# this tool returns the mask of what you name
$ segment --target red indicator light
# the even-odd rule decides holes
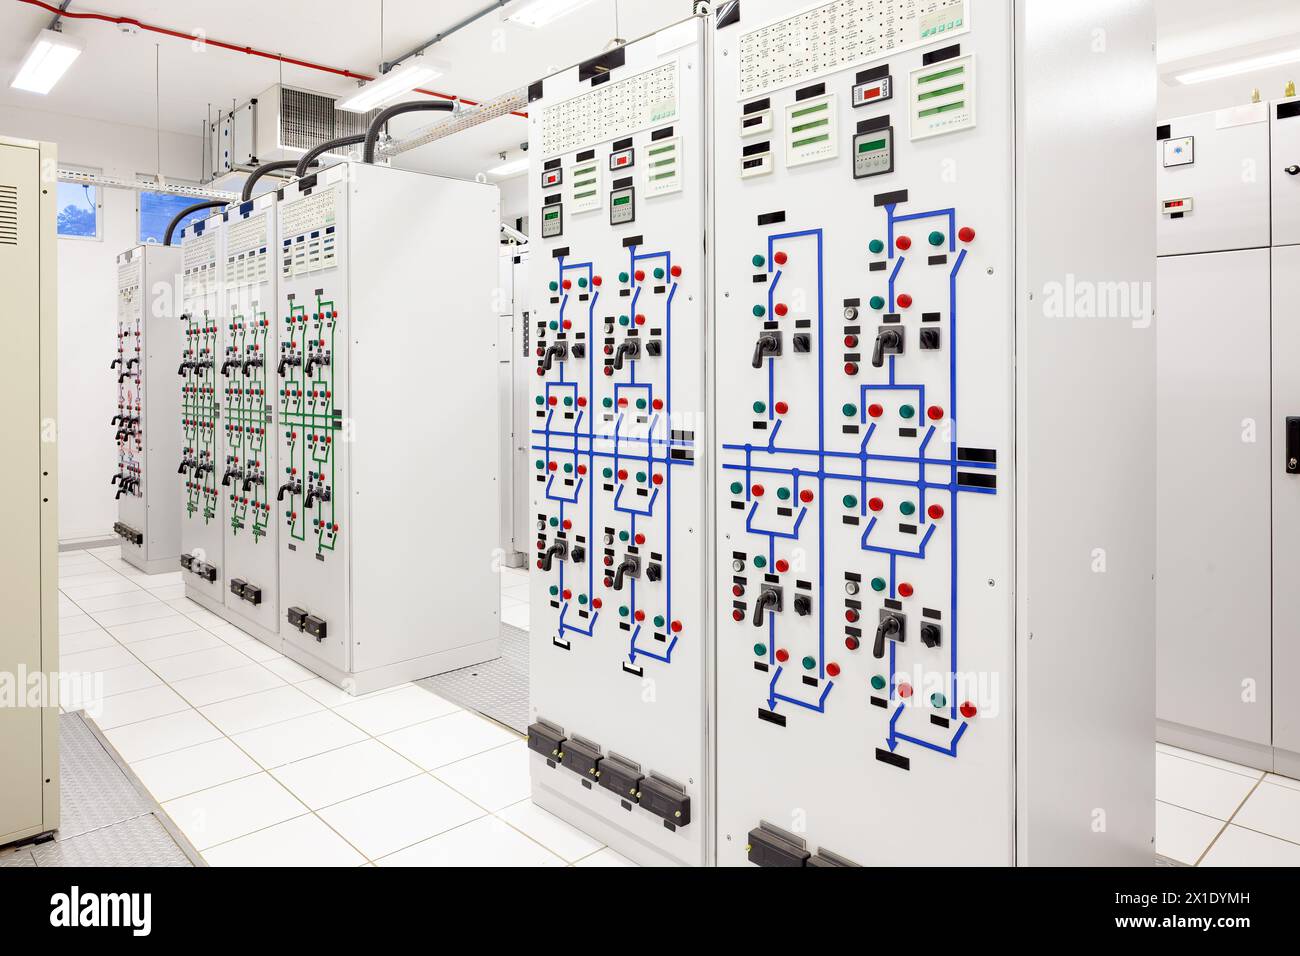
[[[745,616],[743,612],[738,609],[734,609],[732,613],[733,620],[737,622],[743,622]]]
[[[848,650],[855,651],[859,649],[860,645],[860,639],[853,636],[848,636],[845,640],[845,645]]]
[[[635,543],[639,546],[644,545],[646,540],[644,534],[638,533],[635,537]]]
[[[844,339],[844,343],[846,347],[851,349],[858,347],[858,337],[855,335],[847,335]]]
[[[789,652],[783,648],[776,651],[776,658],[779,662],[784,663],[788,661],[789,657]]]
[[[774,260],[777,265],[784,266],[788,261],[788,257],[786,253],[781,251],[774,254]]]
[[[788,413],[789,409],[788,404],[782,401],[775,404],[774,409],[777,414],[784,415]]]
[[[844,364],[844,370],[847,376],[855,376],[858,374],[859,368],[857,364],[852,362]]]
[[[740,597],[744,595],[744,589],[741,585],[737,584],[738,585],[733,585],[732,592],[734,597]]]
[[[962,716],[969,719],[975,717],[977,713],[977,707],[971,702],[968,701],[961,704],[959,710]]]
[[[958,233],[959,240],[964,243],[970,243],[976,238],[976,234],[975,230],[969,227],[962,227]]]
[[[901,596],[905,598],[911,597],[914,592],[913,586],[908,583],[903,583],[898,586],[898,591]]]
[[[879,512],[883,510],[884,506],[883,500],[879,498],[871,498],[868,504],[869,509],[874,512]]]
[[[755,497],[762,497],[766,491],[762,485],[756,484],[751,487],[751,494]]]
[[[913,303],[913,300],[911,296],[907,294],[901,294],[897,296],[896,302],[898,309],[909,309]]]
[[[591,279],[593,287],[599,287],[603,284],[603,280],[601,276],[597,275]]]
[[[563,522],[562,527],[566,530],[571,530],[572,526],[572,521],[566,518]]]
[[[628,476],[628,472],[624,469],[620,469],[617,473],[619,480],[627,480]]]
[[[563,599],[567,601],[572,599],[572,593],[570,589],[565,589],[562,593]]]
[[[658,410],[662,410],[664,406],[663,400],[659,399],[654,399],[652,403],[653,409]]]
[[[777,316],[782,317],[786,316],[789,311],[788,306],[783,303],[778,303],[775,307],[774,311]]]
[[[683,273],[682,267],[678,265],[674,265],[670,270],[670,274],[675,278],[680,278]]]
[[[663,484],[663,475],[659,474],[654,474],[652,477],[652,481],[655,486]]]
[[[859,620],[860,616],[858,611],[854,609],[848,609],[845,614],[846,620],[850,623],[855,623]]]
[[[564,279],[562,285],[563,289],[567,291],[572,288],[572,281],[568,279]]]
[[[873,418],[880,418],[883,414],[884,410],[882,405],[877,404],[873,404],[869,406],[868,411],[869,416]]]
[[[673,633],[680,633],[683,628],[682,622],[675,620],[671,623],[670,628]]]
[[[786,573],[789,569],[788,561],[781,559],[776,562],[775,566],[777,573]]]
[[[644,270],[637,270],[635,273],[635,278],[637,282],[641,282],[645,280],[645,274]]]
[[[945,512],[942,506],[936,504],[930,506],[927,511],[929,517],[934,520],[938,520],[944,517]]]
[[[634,619],[639,622],[643,622],[645,618],[645,614],[643,610],[637,610],[634,615]]]
[[[593,608],[599,610],[603,605],[603,601],[599,598],[594,598],[591,603]]]
[[[810,490],[806,489],[800,492],[800,501],[805,504],[811,503],[814,499],[814,493]]]
[[[826,667],[826,672],[829,677],[838,677],[841,671],[839,665],[835,663],[829,663]]]
[[[944,415],[944,410],[938,406],[931,406],[927,413],[929,418],[934,421],[938,421],[942,419]]]
[[[902,683],[897,687],[898,696],[904,699],[910,699],[913,693],[913,689],[910,684]]]
[[[899,236],[896,241],[896,247],[900,250],[905,251],[911,248],[912,242],[910,238],[906,236]]]

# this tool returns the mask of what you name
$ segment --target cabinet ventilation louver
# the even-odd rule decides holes
[[[326,140],[365,133],[372,119],[378,114],[377,110],[365,115],[335,109],[335,98],[282,86],[280,125],[281,146],[285,148],[307,150]]]
[[[0,244],[11,245],[18,245],[18,195],[16,186],[0,185]]]

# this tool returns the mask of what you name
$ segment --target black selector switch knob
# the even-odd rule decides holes
[[[780,589],[770,586],[763,586],[756,602],[753,620],[753,625],[760,628],[763,624],[764,613],[769,611],[778,612],[782,610],[782,595]]]
[[[806,333],[799,333],[794,335],[792,341],[793,347],[793,351],[798,354],[806,354],[811,352],[811,335]]]
[[[586,357],[587,351],[587,346],[583,343],[575,343],[572,348],[572,354],[575,359],[581,359]]]
[[[646,568],[645,575],[646,579],[651,582],[656,582],[660,580],[662,576],[662,569],[660,565],[656,563],[649,563]]]
[[[806,595],[796,595],[794,599],[793,605],[795,613],[799,616],[809,616],[812,611],[812,598]]]
[[[903,619],[896,615],[890,614],[882,617],[876,632],[873,655],[877,659],[884,658],[885,644],[886,639],[902,642],[904,636],[904,624]]]
[[[576,544],[571,550],[570,555],[570,559],[575,563],[582,563],[585,561],[586,553],[586,548]]]
[[[931,351],[940,349],[941,345],[941,334],[939,329],[935,328],[926,328],[921,330],[919,340],[921,349]]]
[[[544,553],[541,559],[542,565],[542,570],[549,572],[552,568],[553,564],[553,560],[557,557],[562,561],[567,560],[568,554],[568,544],[563,541],[557,541]]]
[[[657,340],[653,340],[646,343],[646,354],[651,357],[658,357],[662,355],[662,343]]]
[[[884,328],[879,331],[872,354],[872,363],[875,368],[883,367],[885,354],[902,354],[904,345],[903,335],[900,330],[892,328]]]
[[[567,343],[561,342],[557,342],[549,347],[546,351],[543,361],[543,367],[545,371],[549,372],[552,368],[554,361],[557,360],[563,362],[567,360],[569,351]]]
[[[639,340],[635,339],[628,339],[621,343],[618,347],[615,354],[613,367],[617,370],[623,370],[625,359],[631,359],[635,360],[641,358],[641,344]]]
[[[941,630],[938,625],[930,623],[925,623],[921,625],[920,634],[920,638],[925,647],[930,648],[934,648],[939,646],[941,642]]]
[[[640,578],[640,561],[637,559],[628,555],[620,564],[615,573],[613,580],[613,586],[614,590],[622,590],[625,576],[630,576],[634,578]]]
[[[756,369],[762,369],[764,358],[782,355],[782,341],[780,333],[774,332],[764,332],[759,338],[756,344],[751,366]]]

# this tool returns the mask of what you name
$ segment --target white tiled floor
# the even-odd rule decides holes
[[[410,866],[477,865],[555,866],[606,863],[611,851],[529,802],[525,744],[515,733],[410,684],[355,699],[183,597],[176,572],[148,577],[124,564],[116,547],[60,555],[62,670],[89,676],[103,692],[98,696],[65,696],[67,706],[85,710],[210,865]],[[527,627],[527,573],[509,570],[502,575],[502,604],[516,626]]]
[[[410,684],[354,699],[178,594],[176,575],[144,576],[121,561],[116,547],[60,555],[63,669],[88,672],[101,680],[104,697],[87,710],[119,752],[211,865],[413,866],[466,865],[628,866],[632,863],[529,802],[525,744],[514,733]],[[1157,745],[1157,852],[1188,865],[1300,866],[1300,783],[1201,755]],[[501,576],[503,621],[528,628],[527,570],[505,569]]]

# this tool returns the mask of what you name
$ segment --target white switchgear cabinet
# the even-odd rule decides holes
[[[707,458],[704,452],[706,271],[704,253],[707,152],[705,91],[709,20],[696,17],[534,83],[530,95],[531,235],[530,483],[532,507],[529,747],[534,801],[641,863],[700,865],[712,860],[707,686],[711,657],[708,593]]]
[[[713,195],[717,660],[717,862],[782,865],[1150,864],[1154,850],[1153,782],[1154,338],[1143,302],[1154,277],[1152,190],[1143,159],[1154,123],[1154,18],[1150,3],[1108,4],[1082,18],[1070,4],[992,0],[866,0],[798,5],[772,0],[720,4],[713,44]]]
[[[112,479],[119,517],[113,529],[121,540],[122,559],[148,573],[174,571],[180,550],[180,493],[175,477],[181,441],[178,403],[176,399],[176,364],[182,335],[174,312],[182,252],[177,248],[144,244],[117,256],[116,353],[110,367],[117,380],[117,400],[112,421],[118,453],[118,468]]]
[[[497,343],[498,359],[498,395],[500,418],[500,451],[499,470],[501,547],[503,564],[512,567],[528,566],[527,552],[531,550],[531,537],[528,459],[529,454],[531,418],[529,407],[533,383],[529,375],[532,365],[529,344],[528,274],[530,255],[527,247],[511,244],[501,245],[500,272],[500,312]]]
[[[1300,563],[1294,529],[1300,521],[1300,443],[1300,316],[1296,306],[1300,246],[1300,100],[1290,99],[1171,119],[1158,125],[1156,155],[1159,242],[1158,403],[1158,738],[1168,743],[1293,776],[1300,776],[1300,707],[1290,689],[1300,677],[1299,600],[1294,586]]]
[[[499,191],[494,187],[347,161],[290,183],[280,193],[277,242],[279,350],[276,356],[279,458],[274,510],[280,526],[280,630],[285,654],[356,694],[484,661],[498,656],[499,586],[493,558],[497,546],[497,377],[493,374],[497,318],[492,292],[498,287]]]
[[[55,674],[59,668],[57,484],[57,303],[56,150],[53,144],[0,137],[0,285],[7,301],[6,344],[19,359],[10,363],[0,389],[5,414],[0,421],[0,441],[5,449],[5,467],[0,472],[0,494],[10,507],[6,516],[6,545],[0,557],[0,604],[4,606],[5,626],[0,631],[0,670],[12,678],[20,695],[32,687],[27,678]],[[45,700],[23,700],[0,711],[0,846],[53,831],[59,826],[59,690],[47,684]]]

